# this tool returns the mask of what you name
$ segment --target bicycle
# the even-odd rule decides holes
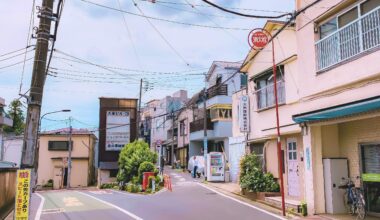
[[[347,180],[344,178],[341,179],[346,182],[338,187],[338,188],[347,190],[346,191],[344,197],[345,201],[345,205],[349,206],[348,207],[348,212],[352,215],[357,215],[357,219],[364,219],[366,216],[366,205],[363,193],[361,188],[357,187],[355,187],[355,184],[350,178]],[[355,178],[359,180],[359,177]]]

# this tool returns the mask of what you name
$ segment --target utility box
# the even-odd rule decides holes
[[[345,158],[327,158],[323,160],[324,177],[325,197],[325,203],[326,213],[333,214],[340,214],[348,212],[345,207],[344,200],[344,196],[345,190],[337,188],[342,184],[342,178],[348,179],[348,160]]]

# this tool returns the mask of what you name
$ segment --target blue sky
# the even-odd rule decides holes
[[[150,25],[145,18],[124,14],[125,24],[123,18],[123,13],[99,7],[80,0],[66,0],[58,32],[56,48],[63,53],[55,53],[51,66],[57,77],[48,76],[45,86],[42,113],[63,109],[71,109],[72,113],[62,113],[51,115],[42,121],[42,130],[48,130],[67,126],[65,119],[71,116],[75,119],[73,127],[98,127],[99,107],[98,97],[126,97],[137,98],[140,77],[145,79],[154,85],[153,89],[143,94],[143,103],[155,98],[161,98],[171,94],[179,89],[187,89],[191,95],[201,89],[204,84],[202,75],[214,60],[239,61],[244,59],[249,49],[247,38],[250,29],[261,27],[266,21],[235,16],[207,6],[199,0],[167,0],[153,4],[149,1],[135,0],[139,8],[148,16],[180,22],[206,26],[248,29],[243,30],[217,29],[176,24],[157,20],[150,20],[175,50],[173,51]],[[28,35],[29,21],[33,0],[5,0],[0,2],[0,43],[0,55],[25,47]],[[7,103],[19,96],[19,88],[22,81],[21,93],[25,93],[30,85],[32,62],[26,61],[24,74],[22,74],[23,64],[5,68],[4,67],[22,61],[25,56],[21,55],[13,58],[9,56],[0,57],[0,97],[5,98]],[[227,7],[275,11],[294,11],[294,0],[214,0],[214,2]],[[139,14],[140,12],[131,0],[120,0],[122,10]],[[89,1],[115,8],[119,7],[117,0],[89,0]],[[78,61],[68,55],[105,66],[112,67],[112,70],[101,68]],[[266,15],[275,15],[278,13],[247,10],[239,10],[246,13]],[[151,73],[151,72],[183,72],[175,74]],[[34,25],[39,23],[37,17],[34,13]],[[27,53],[27,58],[33,57],[34,52]],[[36,0],[36,5],[40,5],[42,0]],[[30,43],[35,44],[33,38]],[[11,55],[18,55],[21,51]],[[192,7],[186,3],[194,4]]]

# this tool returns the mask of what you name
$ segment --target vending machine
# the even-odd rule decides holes
[[[207,154],[207,180],[212,182],[213,181],[225,181],[225,162],[223,153],[219,152],[209,152],[211,153]]]

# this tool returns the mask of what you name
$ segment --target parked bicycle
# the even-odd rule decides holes
[[[355,183],[349,178],[350,179],[341,178],[344,183],[339,186],[340,189],[345,189],[346,191],[344,195],[345,203],[350,214],[353,215],[357,214],[357,219],[364,219],[366,216],[366,206],[363,192],[361,188],[357,187],[355,187]],[[361,178],[359,176],[355,178],[357,179]]]

